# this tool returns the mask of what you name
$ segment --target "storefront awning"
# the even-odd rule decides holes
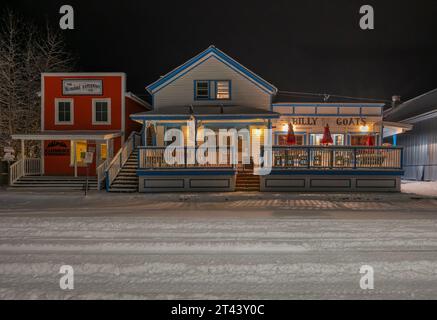
[[[57,131],[49,130],[33,134],[16,134],[12,135],[12,139],[17,140],[107,140],[118,137],[122,135],[122,131],[72,131],[74,130],[66,131]]]
[[[410,124],[395,122],[382,121],[383,131],[383,137],[389,137],[397,134],[401,134],[407,131],[408,131],[412,130],[413,126]]]
[[[157,110],[147,112],[143,112],[130,115],[131,119],[136,121],[155,120],[189,120],[194,117],[195,119],[202,120],[221,120],[252,119],[275,119],[280,117],[280,114],[269,110],[247,107],[231,105],[224,106],[218,105],[203,105],[201,106],[189,106],[167,107],[160,108]]]

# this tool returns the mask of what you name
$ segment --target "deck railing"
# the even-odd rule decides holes
[[[402,169],[402,148],[392,147],[370,147],[348,146],[272,146],[272,165],[274,169],[293,169],[295,168],[312,169]],[[193,160],[188,158],[194,154],[190,152],[190,147],[179,147],[181,152],[177,152],[178,148],[174,149],[172,155],[176,160],[173,164],[167,162],[164,157],[166,147],[139,147],[139,169],[152,169],[163,168],[167,169],[176,168],[228,168],[235,167],[229,160],[230,152],[227,152],[227,164],[220,164],[219,159],[221,153],[219,147],[210,156],[213,162],[201,164],[196,160],[193,164]]]
[[[115,179],[118,174],[130,156],[133,151],[141,142],[141,133],[132,132],[128,138],[120,149],[112,159],[107,166],[105,171],[106,181],[106,187],[109,188],[109,187]]]
[[[402,148],[394,147],[372,147],[350,146],[273,146],[272,153],[273,168],[283,168],[332,169],[402,169]]]
[[[199,148],[189,147],[175,147],[171,156],[175,158],[175,163],[171,164],[165,160],[165,153],[166,147],[160,147],[144,146],[139,148],[139,169],[150,169],[193,168],[235,168],[234,161],[230,161],[233,153],[235,158],[237,154],[236,152],[232,153],[230,148],[216,148],[214,152],[209,153],[205,150],[200,150],[200,153],[205,155],[204,158],[205,161],[199,161],[199,157],[194,156],[199,150]]]
[[[21,159],[12,164],[9,169],[9,184],[12,185],[20,178],[24,176],[33,175],[41,175],[41,159],[35,158],[24,158],[26,159]]]

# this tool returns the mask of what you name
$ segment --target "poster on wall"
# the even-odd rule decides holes
[[[80,95],[103,95],[103,85],[102,80],[94,79],[64,79],[62,82],[62,94],[67,96]]]

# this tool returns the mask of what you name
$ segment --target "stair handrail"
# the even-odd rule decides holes
[[[109,160],[111,159],[107,159],[99,165],[96,169],[97,177],[97,190],[101,190],[102,186],[102,183],[105,178],[106,171],[109,165]]]
[[[24,161],[23,159],[19,159],[19,160],[10,165],[9,170],[9,185],[11,186],[20,178],[24,176]]]
[[[108,190],[110,186],[130,156],[132,152],[141,142],[138,143],[136,137],[141,137],[141,133],[133,131],[123,145],[109,163],[105,171],[106,183],[106,189]]]
[[[12,164],[9,168],[9,185],[13,185],[17,180],[24,176],[31,175],[41,175],[41,159],[37,158],[22,158]]]

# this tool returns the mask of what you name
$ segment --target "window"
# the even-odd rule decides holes
[[[216,88],[216,99],[219,100],[225,100],[230,99],[230,81],[217,81],[215,82]]]
[[[73,124],[74,120],[73,104],[73,100],[71,99],[56,99],[55,102],[55,124],[63,125],[66,124]]]
[[[100,144],[100,159],[101,161],[105,161],[107,158],[107,146],[105,142],[104,144]]]
[[[367,141],[367,135],[351,135],[351,145],[354,146],[365,146]]]
[[[342,134],[331,134],[331,136],[333,140],[333,145],[344,145],[344,135]],[[311,145],[321,145],[321,142],[323,138],[323,134],[311,134],[310,141]]]
[[[227,100],[231,99],[231,80],[197,80],[193,83],[195,83],[195,100]]]
[[[287,140],[287,134],[280,134],[277,139],[278,145],[288,145]],[[295,135],[296,141],[296,145],[304,145],[304,136],[302,135]]]
[[[93,124],[111,124],[111,108],[110,99],[93,99]]]
[[[200,100],[205,99],[209,99],[209,81],[196,81],[195,84],[195,99]]]

